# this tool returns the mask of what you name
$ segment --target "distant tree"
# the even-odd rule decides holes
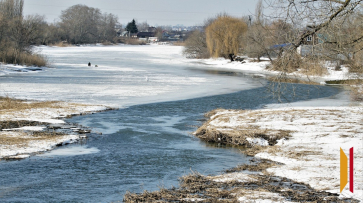
[[[156,28],[155,37],[157,37],[160,41],[163,37],[163,28],[162,27],[158,27]]]
[[[280,45],[285,44],[289,42],[289,38],[293,30],[292,26],[288,23],[281,20],[276,20],[271,23],[269,20],[264,18],[263,11],[262,0],[259,0],[256,6],[255,14],[254,19],[250,24],[249,28],[247,32],[245,42],[246,46],[245,49],[245,53],[250,57],[255,58],[259,61],[262,56],[267,56],[272,63],[272,57],[281,54],[281,49],[275,48],[276,49],[271,48],[275,45]],[[250,21],[250,17],[246,20]]]
[[[135,20],[133,19],[132,21],[128,23],[126,27],[126,31],[129,31],[131,33],[138,33],[138,28],[137,28]]]
[[[247,30],[247,24],[241,19],[236,18],[224,15],[220,16],[214,21],[206,28],[206,39],[207,45],[209,52],[212,57],[223,57],[228,58],[230,54],[236,55],[240,53],[240,49],[243,47],[242,42],[243,36]]]
[[[22,18],[23,16],[23,14],[24,0],[1,0],[0,3],[0,7],[1,15],[9,20],[12,20],[18,18]]]
[[[111,42],[117,34],[117,32],[115,28],[118,24],[118,20],[116,16],[112,14],[110,14],[104,13],[101,17],[98,28],[98,32],[99,40],[103,42],[106,41]]]
[[[149,30],[148,30],[150,26],[147,22],[143,22],[141,23],[137,23],[137,27],[138,31],[145,32],[149,32]]]
[[[92,8],[85,5],[79,5],[75,5],[63,11],[60,17],[61,21],[61,26],[63,30],[67,33],[67,37],[68,41],[75,44],[82,43],[91,43],[96,42],[98,37],[97,34],[97,26],[101,17],[101,13],[99,9]]]
[[[26,17],[23,16],[23,10],[24,0],[0,0],[0,60],[1,62],[17,64],[23,64],[36,65],[40,66],[45,65],[46,62],[40,57],[32,55],[32,50],[30,45],[36,44],[40,43],[43,29],[46,24],[43,16],[35,15],[30,15]],[[34,59],[42,63],[35,64]]]
[[[191,34],[187,39],[185,42],[185,46],[183,52],[184,55],[188,58],[209,58],[210,56],[207,45],[206,40],[206,35],[204,31],[194,30]]]
[[[60,28],[64,31],[67,41],[74,44],[83,43],[93,43],[107,41],[112,41],[115,36],[116,38],[116,32],[115,27],[118,23],[117,17],[113,14],[103,13],[103,15],[99,9],[78,4],[80,5],[75,5],[63,11],[60,17],[61,21],[60,24]]]

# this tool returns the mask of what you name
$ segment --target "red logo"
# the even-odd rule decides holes
[[[348,182],[348,158],[342,149],[341,147],[340,150],[340,192],[342,192]],[[354,173],[353,152],[353,146],[349,151],[349,186],[350,192],[352,192],[353,194],[354,188],[354,176],[353,171]]]

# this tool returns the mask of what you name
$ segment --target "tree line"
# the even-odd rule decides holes
[[[117,16],[109,13],[103,13],[98,9],[82,5],[75,5],[65,10],[61,13],[59,22],[48,24],[45,20],[45,16],[35,15],[23,16],[24,0],[0,0],[0,62],[7,63],[27,65],[46,66],[46,61],[43,57],[32,51],[31,45],[45,45],[56,44],[60,42],[66,42],[70,44],[99,43],[97,42],[105,43],[114,41],[117,34],[115,28],[119,25]]]

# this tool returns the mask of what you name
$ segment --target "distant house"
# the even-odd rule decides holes
[[[118,36],[123,37],[128,37],[129,33],[128,31],[125,31],[121,32],[122,33]]]
[[[155,33],[153,32],[140,32],[138,33],[137,34],[137,38],[144,38],[155,37]]]
[[[318,37],[317,33],[312,33],[314,34],[309,35],[303,39],[303,40],[302,44],[305,45],[315,45],[319,43]],[[305,29],[301,31],[301,35],[303,35],[309,32],[313,31],[314,27],[313,25],[307,25]]]
[[[315,45],[319,44],[319,38],[317,34],[315,33],[311,35],[309,35],[305,38],[303,40],[302,44],[305,45]]]
[[[302,56],[312,55],[316,55],[320,53],[318,52],[321,51],[321,47],[316,45],[318,45],[324,43],[327,39],[326,35],[325,35],[321,33],[314,33],[310,35],[309,35],[303,39],[302,44],[297,48],[297,52]],[[301,36],[302,35],[308,32],[313,31],[314,27],[315,26],[309,25],[301,32]]]

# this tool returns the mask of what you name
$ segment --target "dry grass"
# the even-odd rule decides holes
[[[173,42],[172,45],[175,46],[185,46],[185,42],[181,42],[177,41],[178,42]]]
[[[29,138],[26,133],[22,132],[17,132],[15,135],[14,133],[2,132],[0,130],[0,141],[1,145],[13,145],[22,146],[26,147],[28,142]]]
[[[148,44],[144,41],[141,41],[137,39],[126,39],[125,42],[125,44],[134,45],[145,45]]]
[[[208,142],[225,144],[235,146],[241,146],[247,148],[242,152],[248,155],[252,156],[260,152],[268,150],[272,153],[277,153],[280,148],[273,146],[277,144],[277,140],[284,139],[282,138],[289,139],[291,136],[292,131],[261,128],[258,126],[254,125],[255,122],[266,117],[266,112],[262,112],[245,110],[233,110],[233,114],[240,115],[235,118],[229,114],[223,114],[217,115],[219,112],[228,111],[223,109],[215,109],[215,110],[208,112],[203,116],[209,118],[213,117],[212,121],[215,121],[223,125],[224,122],[228,126],[231,119],[237,119],[242,125],[233,128],[227,127],[215,127],[210,124],[211,120],[205,123],[195,131],[195,136]],[[251,144],[246,138],[262,138],[268,142],[269,146],[262,146]],[[297,114],[300,112],[293,112],[293,114]]]
[[[303,58],[298,54],[295,52],[288,52],[273,62],[269,69],[276,71],[280,71],[284,73],[292,73],[298,71],[303,74],[309,76],[321,76],[327,73],[327,69],[322,65],[318,59],[311,57],[307,57]]]
[[[69,47],[73,46],[73,45],[66,42],[64,42],[60,41],[62,42],[58,42],[56,43],[50,44],[50,46],[63,47]]]
[[[209,118],[210,118],[215,115],[219,112],[225,110],[225,109],[224,109],[219,108],[215,109],[204,114],[204,117]]]
[[[48,62],[45,57],[39,54],[34,54],[22,53],[21,55],[20,53],[20,58],[18,63],[22,65],[32,66],[43,67],[47,66],[48,64]]]
[[[263,172],[267,169],[272,167],[276,165],[280,165],[280,163],[279,163],[264,159],[258,160],[260,159],[252,159],[251,163],[247,164],[240,165],[231,169],[226,170],[227,173],[237,172],[246,171],[244,170],[253,171],[258,171]]]
[[[48,65],[47,59],[43,56],[39,54],[25,52],[21,52],[16,54],[14,52],[10,51],[0,53],[0,60],[5,63],[11,64],[15,64],[31,66],[43,67]]]
[[[300,160],[307,160],[307,157],[310,156],[320,156],[324,154],[320,151],[315,150],[311,150],[307,149],[307,150],[296,151],[296,149],[292,149],[284,153],[284,156],[295,159]]]
[[[179,180],[180,187],[168,189],[163,188],[159,191],[151,192],[145,191],[140,194],[138,194],[127,192],[124,197],[123,202],[189,202],[193,200],[199,202],[238,202],[238,197],[248,195],[248,199],[268,199],[277,200],[275,196],[280,196],[279,201],[288,200],[295,202],[328,202],[332,201],[337,202],[358,202],[357,200],[351,199],[339,199],[339,195],[327,192],[315,190],[308,185],[285,178],[266,175],[248,175],[252,178],[251,181],[243,182],[232,180],[224,182],[216,182],[210,177],[202,175],[194,171],[193,173],[182,177]],[[277,194],[271,197],[271,193]]]
[[[284,54],[279,58],[274,61],[273,60],[272,66],[269,67],[269,69],[276,71],[280,71],[286,73],[291,73],[297,71],[301,65],[302,61],[302,59],[300,55],[298,53],[294,52],[286,52],[288,53]]]
[[[19,131],[17,132],[0,132],[0,141],[1,145],[15,146],[22,147],[27,147],[30,142],[39,141],[48,141],[52,140],[57,141],[57,139],[61,136],[67,135],[65,133],[55,132],[43,132],[45,131],[39,132],[28,133],[20,131]]]
[[[111,42],[106,40],[107,41],[103,41],[102,44],[103,45],[107,46],[111,45],[115,45]]]
[[[20,121],[0,121],[0,131],[1,131],[5,129],[9,129],[18,128],[26,126],[36,126],[41,125],[43,124],[35,121],[24,121],[18,120]]]
[[[195,134],[199,138],[208,142],[236,145],[241,146],[250,147],[254,147],[257,149],[258,146],[252,146],[245,138],[262,138],[268,141],[269,145],[272,146],[276,144],[278,139],[279,140],[283,138],[287,139],[292,136],[290,135],[291,131],[283,130],[277,130],[261,129],[257,126],[249,125],[241,129],[230,129],[222,131],[221,129],[212,128],[207,125],[209,124],[205,124],[198,128]]]
[[[312,76],[322,76],[327,74],[328,72],[326,68],[320,63],[317,61],[313,60],[309,61],[310,60],[304,60],[301,64],[299,68],[300,70],[299,72],[305,75]]]
[[[21,111],[26,109],[39,108],[61,108],[61,106],[56,104],[60,102],[54,101],[34,102],[26,102],[22,100],[12,98],[7,96],[8,97],[0,97],[0,111],[4,113],[4,112]]]

